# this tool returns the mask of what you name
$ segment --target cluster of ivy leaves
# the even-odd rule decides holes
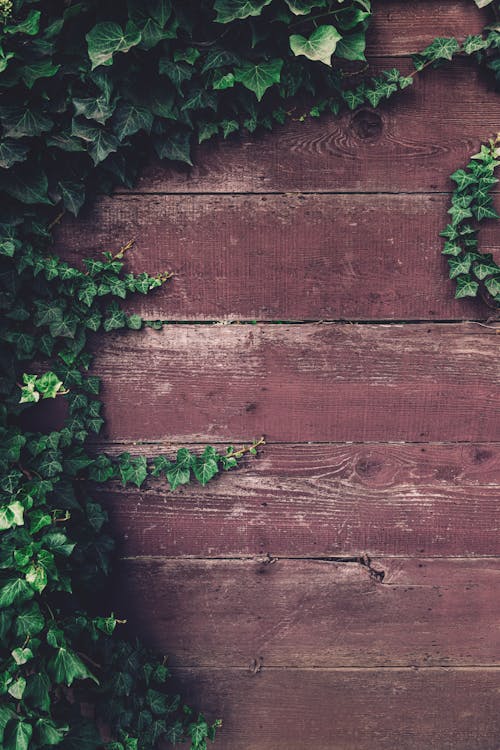
[[[448,257],[450,279],[456,279],[457,285],[456,298],[476,296],[481,288],[485,301],[493,306],[500,304],[500,268],[493,258],[492,254],[481,252],[478,246],[478,224],[485,219],[496,219],[500,218],[494,207],[491,191],[499,179],[494,176],[495,169],[500,163],[499,139],[492,139],[487,145],[483,145],[479,153],[473,156],[466,168],[458,170],[450,177],[456,184],[450,209],[451,221],[441,234],[446,240],[442,253]]]
[[[52,229],[63,211],[76,215],[89,197],[133,182],[149,154],[190,164],[193,144],[283,122],[299,100],[313,101],[310,114],[376,104],[410,85],[414,78],[393,70],[353,88],[346,84],[343,66],[364,61],[365,37],[372,13],[369,0],[81,0],[0,0],[0,311],[0,396],[0,746],[6,750],[40,750],[58,745],[62,750],[151,750],[162,739],[174,743],[188,739],[193,750],[203,750],[216,730],[169,692],[167,666],[139,643],[125,641],[115,632],[120,620],[95,610],[96,592],[105,586],[114,551],[105,511],[93,496],[94,484],[118,480],[138,487],[150,477],[162,477],[172,490],[194,479],[204,484],[220,472],[234,468],[245,452],[254,453],[258,445],[219,453],[210,446],[199,456],[181,448],[175,457],[97,456],[90,445],[103,426],[99,378],[91,372],[90,335],[159,326],[128,313],[121,303],[131,294],[147,294],[166,282],[169,275],[127,274],[122,251],[87,261],[78,269],[51,253]],[[462,296],[473,292],[476,281],[463,281],[470,274],[498,299],[498,277],[491,258],[478,254],[473,223],[493,215],[489,194],[497,161],[496,144],[490,144],[464,173],[456,172],[457,191],[454,201],[447,246]],[[471,54],[500,76],[499,31],[494,27],[460,45],[456,40],[437,40],[415,58],[415,73],[461,54]],[[37,431],[32,416],[41,403],[61,404],[59,423],[50,431]],[[94,705],[94,716],[82,716],[81,705]],[[105,743],[98,728],[113,739]]]

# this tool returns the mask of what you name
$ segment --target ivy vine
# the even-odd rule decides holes
[[[219,724],[210,725],[169,691],[167,665],[140,643],[124,640],[115,632],[122,624],[113,614],[95,611],[95,592],[105,586],[114,553],[106,512],[93,496],[93,485],[116,480],[140,487],[148,477],[161,477],[172,490],[195,479],[203,485],[222,471],[232,470],[247,453],[254,454],[263,441],[221,452],[209,445],[199,456],[182,447],[175,456],[96,455],[91,442],[103,425],[99,378],[90,372],[93,357],[88,345],[91,334],[162,326],[127,313],[120,305],[130,294],[148,294],[169,281],[170,275],[128,274],[123,259],[129,245],[74,267],[51,253],[52,230],[65,212],[77,215],[86,201],[121,184],[131,186],[152,151],[160,158],[190,164],[192,143],[283,123],[305,100],[312,101],[300,119],[378,104],[411,85],[425,67],[443,65],[459,55],[472,56],[500,80],[500,27],[494,22],[481,34],[463,39],[437,39],[414,58],[414,72],[407,76],[394,69],[353,86],[344,66],[365,62],[365,43],[371,17],[370,0],[126,0],[0,0],[0,187],[2,206],[0,221],[0,337],[2,352],[0,363],[0,705],[0,742],[3,750],[39,750],[58,745],[63,750],[152,750],[163,738],[173,743],[190,740],[192,750],[204,750]],[[500,270],[491,256],[478,251],[478,223],[497,216],[490,198],[500,154],[498,140],[491,140],[453,180],[456,184],[444,248],[459,297],[481,294],[492,306],[500,302]],[[63,399],[66,412],[60,427],[47,433],[34,429],[30,415],[40,401]],[[475,0],[498,15],[499,0]],[[94,706],[91,717],[80,709],[82,704]]]

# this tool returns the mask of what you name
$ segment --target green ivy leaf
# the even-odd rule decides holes
[[[22,603],[32,598],[34,594],[33,590],[23,578],[18,577],[14,578],[11,578],[1,584],[0,593],[0,610],[10,606],[15,603],[17,604]]]
[[[55,656],[49,663],[49,669],[56,683],[60,684],[64,684],[69,688],[75,680],[79,680],[90,679],[97,684],[99,684],[97,679],[88,669],[82,660],[72,651],[64,647],[59,647]]]
[[[285,0],[286,3],[291,11],[295,15],[308,15],[313,9],[318,7],[322,8],[326,6],[326,0]]]
[[[52,203],[48,195],[48,181],[46,173],[40,169],[32,169],[28,165],[23,165],[15,167],[6,174],[0,174],[0,188],[9,195],[26,204],[44,204],[51,205]]]
[[[0,168],[7,169],[16,163],[23,162],[26,158],[29,151],[29,144],[7,138],[0,141]]]
[[[150,133],[153,122],[153,116],[148,108],[125,102],[118,106],[113,118],[113,128],[120,142],[126,137],[134,134],[141,130]]]
[[[29,750],[31,738],[32,738],[33,730],[32,726],[27,722],[20,720],[11,723],[11,730],[7,726],[3,747],[4,750]],[[20,683],[23,678],[19,678],[17,683]]]
[[[217,13],[216,21],[225,24],[238,19],[244,19],[253,16],[259,16],[265,6],[270,4],[272,0],[215,0],[214,7]]]
[[[60,744],[68,732],[69,727],[65,725],[59,727],[51,720],[41,718],[36,721],[35,729],[39,742],[45,746],[52,746]]]
[[[352,61],[365,61],[366,37],[364,31],[360,31],[341,38],[334,49],[336,56]]]
[[[73,104],[76,116],[82,116],[89,120],[98,122],[100,124],[105,124],[112,115],[115,109],[115,102],[109,100],[108,96],[104,94],[96,98],[73,98]]]
[[[192,162],[190,156],[190,132],[177,132],[167,137],[157,138],[154,143],[156,151],[160,159],[167,159],[173,161],[180,161],[192,166]]]
[[[37,109],[24,106],[19,107],[13,106],[2,106],[0,109],[0,120],[4,129],[3,136],[8,138],[17,139],[27,137],[39,136],[51,129],[53,124],[52,120]]]
[[[34,85],[40,78],[53,78],[60,68],[60,65],[55,65],[49,60],[40,60],[24,66],[22,70],[22,77],[26,85],[30,90]]]
[[[295,56],[303,55],[313,61],[321,61],[326,65],[331,66],[331,57],[335,51],[337,44],[342,37],[335,27],[331,25],[321,25],[307,38],[301,35],[291,35],[289,41],[290,47]]]
[[[33,603],[17,615],[15,622],[15,632],[18,637],[31,637],[36,635],[44,628],[45,620],[37,603]]]
[[[28,12],[28,16],[24,20],[12,25],[6,25],[4,28],[4,32],[9,35],[18,34],[25,34],[31,36],[38,34],[40,25],[41,11],[32,9]]]
[[[250,63],[246,63],[240,67],[234,69],[234,76],[236,81],[243,84],[246,88],[255,93],[258,101],[260,101],[268,89],[274,84],[280,81],[281,70],[283,66],[283,60],[279,59],[275,59],[265,63],[254,64]]]
[[[479,284],[473,280],[469,275],[464,276],[459,276],[457,279],[457,287],[456,291],[455,298],[458,299],[466,297],[475,297],[477,294],[479,288]]]
[[[113,61],[113,57],[116,52],[127,52],[133,47],[139,44],[141,40],[141,34],[137,27],[131,22],[127,23],[125,30],[117,23],[113,22],[101,22],[96,25],[86,36],[88,47],[88,54],[92,64],[92,70],[101,65],[111,65]]]
[[[58,182],[61,193],[61,196],[64,208],[75,216],[77,216],[85,201],[85,186],[81,183],[69,181],[62,181]]]

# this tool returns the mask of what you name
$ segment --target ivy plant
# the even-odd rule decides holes
[[[140,643],[123,638],[120,616],[96,609],[96,592],[105,587],[114,552],[106,511],[95,499],[93,487],[113,480],[140,488],[146,481],[163,481],[172,492],[193,480],[203,485],[222,472],[234,469],[246,453],[254,454],[263,441],[221,452],[210,445],[198,455],[182,447],[175,456],[107,456],[96,451],[95,440],[104,425],[99,378],[92,370],[91,336],[131,332],[163,325],[128,313],[121,303],[133,294],[148,294],[168,282],[171,274],[128,274],[123,257],[131,243],[76,267],[58,258],[51,249],[53,228],[66,212],[77,216],[86,201],[119,185],[132,185],[143,163],[153,154],[162,159],[191,164],[194,143],[281,124],[307,100],[301,119],[363,106],[373,107],[413,84],[423,69],[450,63],[456,56],[471,56],[498,80],[500,73],[500,29],[495,22],[467,40],[437,39],[414,57],[414,72],[407,76],[394,69],[351,86],[351,65],[365,66],[365,40],[372,14],[369,0],[160,0],[0,0],[0,307],[3,313],[0,325],[0,631],[0,745],[6,750],[41,750],[57,745],[63,750],[151,750],[161,741],[189,741],[193,750],[205,750],[219,723],[210,724],[170,692],[166,663]],[[497,216],[490,201],[499,146],[495,139],[452,177],[456,184],[444,248],[459,297],[481,293],[491,305],[499,302],[499,271],[491,256],[478,251],[478,223]],[[42,402],[53,405],[54,428],[36,429],[36,413]],[[475,0],[498,16],[499,1]]]

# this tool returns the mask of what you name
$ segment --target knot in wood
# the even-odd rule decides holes
[[[383,121],[378,112],[368,109],[361,109],[352,116],[351,123],[351,127],[357,137],[366,140],[374,140],[379,138],[383,129]]]

